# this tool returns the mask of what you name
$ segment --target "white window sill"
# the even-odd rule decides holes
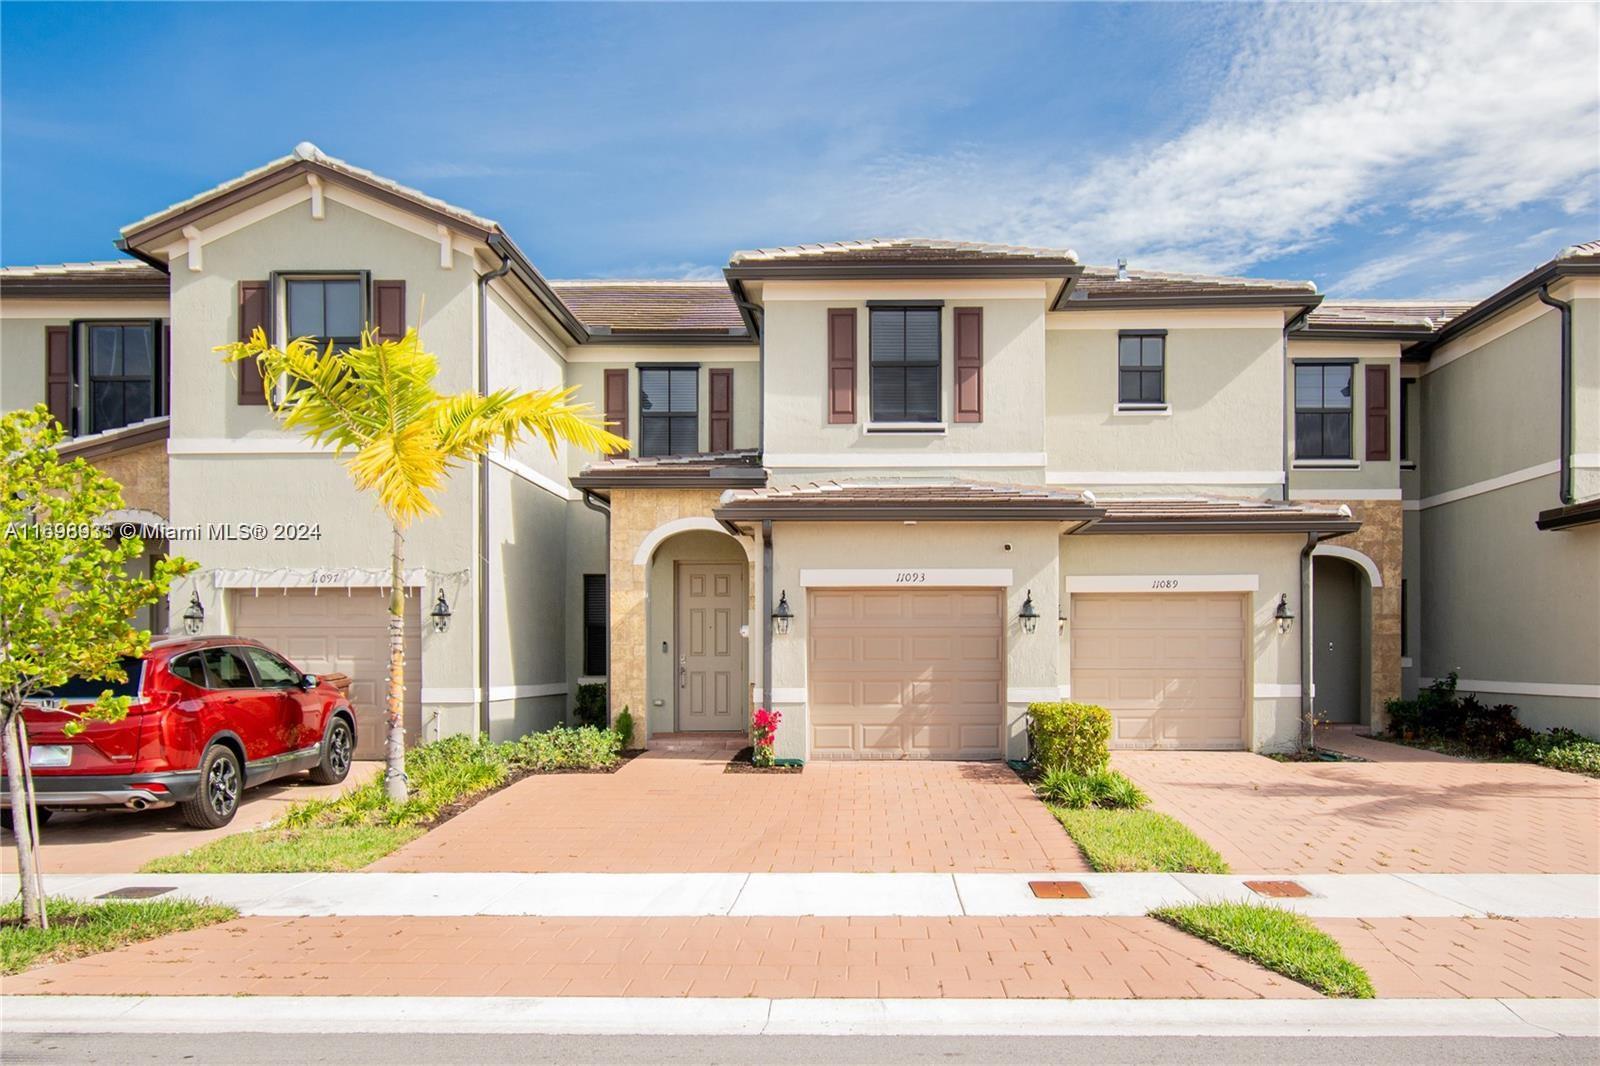
[[[1403,470],[1409,470],[1413,471],[1417,469],[1417,463],[1412,460],[1402,460],[1399,467]]]
[[[865,433],[922,434],[937,435],[947,433],[947,424],[942,422],[868,422],[865,427]]]
[[[1359,461],[1351,460],[1295,460],[1292,464],[1292,469],[1310,469],[1351,470],[1360,469],[1361,465]]]
[[[1122,417],[1136,416],[1155,417],[1167,417],[1171,415],[1172,411],[1170,404],[1148,405],[1117,403],[1112,410],[1112,415]]]

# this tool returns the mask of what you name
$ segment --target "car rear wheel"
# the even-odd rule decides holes
[[[7,808],[0,812],[0,826],[9,831],[14,829],[12,809]],[[37,822],[41,827],[48,823],[53,813],[49,808],[37,808]]]
[[[325,734],[321,762],[309,772],[311,782],[324,785],[338,784],[346,778],[352,765],[354,738],[349,723],[342,717],[331,717]]]
[[[219,744],[208,748],[199,766],[199,789],[194,798],[181,804],[180,808],[186,823],[197,828],[219,828],[229,823],[235,815],[243,786],[242,775],[238,759],[232,751]]]

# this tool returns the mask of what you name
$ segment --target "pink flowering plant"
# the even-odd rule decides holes
[[[777,727],[781,720],[781,712],[760,707],[753,716],[753,750],[752,761],[754,765],[768,767],[775,765],[774,742]]]

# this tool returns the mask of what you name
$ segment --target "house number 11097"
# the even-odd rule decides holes
[[[925,583],[927,579],[927,572],[919,571],[906,571],[902,572],[897,572],[895,578],[895,583]]]

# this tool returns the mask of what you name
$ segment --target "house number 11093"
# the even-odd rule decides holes
[[[895,583],[925,583],[927,579],[927,572],[919,571],[905,571],[901,572],[897,572],[895,578]]]

